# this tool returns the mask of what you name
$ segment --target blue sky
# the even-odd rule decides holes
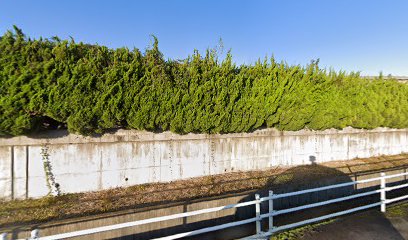
[[[0,0],[0,32],[3,33],[14,24],[21,28],[29,36],[35,38],[57,36],[64,38],[71,36],[77,41],[100,44],[113,48],[125,46],[131,48],[135,47],[144,50],[151,42],[150,33],[159,37],[159,46],[166,58],[180,59],[186,57],[196,49],[203,51],[209,47],[214,47],[222,37],[225,49],[231,49],[235,63],[252,63],[258,59],[273,55],[279,60],[283,60],[291,64],[305,64],[318,57],[322,66],[349,71],[362,71],[363,75],[377,75],[381,70],[385,74],[408,76],[408,0],[389,0],[298,0],[276,1],[256,0],[239,1],[215,0],[201,1],[197,0],[103,1],[79,1],[75,0],[65,1],[34,1]]]

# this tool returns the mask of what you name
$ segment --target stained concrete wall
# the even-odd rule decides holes
[[[277,166],[308,164],[312,161],[319,163],[335,160],[345,160],[382,155],[390,155],[408,152],[408,129],[401,130],[381,128],[367,131],[348,128],[343,130],[280,132],[273,129],[266,129],[248,133],[215,135],[199,134],[179,135],[167,132],[161,133],[150,133],[142,131],[123,130],[97,137],[84,137],[60,131],[51,132],[30,138],[26,137],[0,138],[0,198],[13,199],[36,198],[48,194],[47,179],[53,177],[63,193],[94,191],[116,187],[155,182],[163,182],[236,171],[261,170]],[[50,176],[46,177],[44,165],[44,153],[48,154],[51,168]]]

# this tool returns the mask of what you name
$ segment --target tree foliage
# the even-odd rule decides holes
[[[0,135],[19,135],[41,130],[61,127],[82,134],[100,133],[110,128],[128,128],[153,131],[172,131],[178,133],[217,133],[246,132],[265,127],[273,127],[284,130],[343,128],[347,126],[369,129],[379,127],[408,128],[408,86],[397,81],[380,78],[372,80],[365,79],[354,73],[337,72],[320,68],[316,60],[305,66],[290,66],[283,62],[276,62],[274,58],[261,60],[252,65],[234,65],[230,51],[221,61],[216,50],[207,50],[204,56],[197,51],[184,60],[165,60],[159,49],[156,37],[153,46],[143,53],[137,49],[131,50],[126,48],[112,49],[102,46],[77,43],[72,40],[62,40],[58,38],[33,40],[26,37],[16,26],[13,31],[6,32],[0,39]]]

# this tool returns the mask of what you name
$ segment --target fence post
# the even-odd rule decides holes
[[[385,191],[386,186],[386,182],[385,173],[381,172],[383,173],[380,173],[381,178],[380,182],[381,181],[380,185],[381,189],[380,195],[381,205],[381,212],[385,213],[386,211],[386,189]]]
[[[35,239],[39,238],[39,230],[37,229],[33,229],[35,230],[32,230],[30,235],[30,239]]]
[[[273,199],[269,199],[269,214],[272,214],[274,212]],[[271,232],[273,228],[273,216],[270,215],[269,218],[269,231]],[[273,195],[273,191],[269,191],[269,197],[271,198]]]
[[[7,240],[7,233],[3,233],[1,234],[0,235],[0,240]]]
[[[260,234],[261,232],[261,227],[260,210],[260,196],[259,194],[255,194],[255,198],[257,201],[255,205],[256,215],[257,220],[256,221],[256,234]]]

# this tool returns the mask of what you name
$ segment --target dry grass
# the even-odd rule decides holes
[[[392,156],[332,162],[319,165],[310,165],[287,168],[277,168],[264,171],[257,171],[230,173],[167,183],[146,184],[123,188],[117,188],[103,191],[63,195],[56,197],[48,197],[37,199],[6,201],[0,201],[0,226],[4,228],[11,225],[43,222],[55,219],[60,219],[116,211],[126,209],[132,209],[174,202],[197,199],[201,198],[268,188],[278,192],[283,187],[296,185],[296,188],[309,187],[335,179],[339,181],[351,179],[347,175],[388,168],[408,166],[408,155]]]

